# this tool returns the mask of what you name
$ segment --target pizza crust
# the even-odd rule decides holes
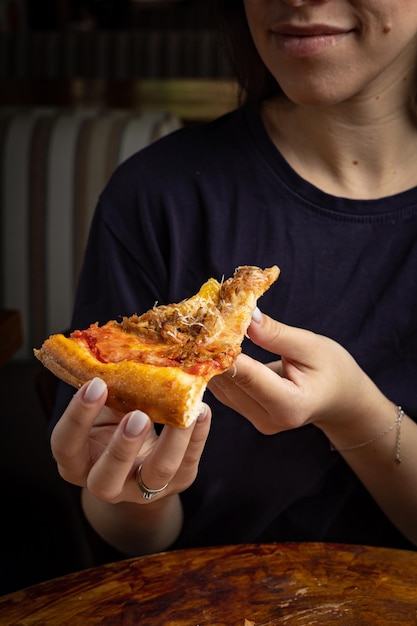
[[[124,413],[140,408],[155,422],[184,428],[190,425],[198,416],[201,411],[203,395],[208,382],[202,377],[189,374],[177,368],[169,367],[161,367],[129,361],[114,363],[99,363],[76,343],[61,334],[55,334],[45,341],[40,350],[35,350],[34,354],[49,370],[66,383],[78,388],[87,381],[95,377],[103,378],[108,387],[108,398],[106,404],[110,407]]]

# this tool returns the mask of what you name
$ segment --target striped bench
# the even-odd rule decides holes
[[[20,310],[23,326],[23,346],[16,355],[17,361],[32,358],[32,347],[39,346],[47,335],[69,327],[76,286],[91,220],[99,194],[116,166],[140,148],[181,126],[179,118],[169,112],[136,112],[129,110],[101,110],[88,108],[66,109],[54,108],[0,109],[0,308]]]

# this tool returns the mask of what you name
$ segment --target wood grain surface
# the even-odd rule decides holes
[[[76,573],[31,587],[0,598],[0,625],[73,626],[107,625],[130,626],[264,626],[274,624],[292,626],[314,625],[373,626],[388,624],[397,626],[417,624],[417,552],[360,546],[311,543],[242,545],[168,552],[131,559]]]

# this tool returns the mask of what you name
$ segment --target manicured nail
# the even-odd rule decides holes
[[[201,411],[197,419],[197,422],[201,423],[202,422],[206,419],[208,413],[208,409],[207,405],[203,404]]]
[[[252,321],[256,323],[261,323],[262,321],[262,313],[258,307],[256,307],[253,312],[252,317]]]
[[[84,396],[84,401],[93,404],[99,400],[106,389],[106,383],[102,379],[95,377],[90,383],[85,391]]]
[[[149,419],[147,415],[141,411],[135,409],[132,413],[126,423],[125,429],[125,433],[127,437],[133,438],[139,436],[147,424]]]

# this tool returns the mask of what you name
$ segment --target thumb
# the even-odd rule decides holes
[[[311,355],[314,354],[314,346],[319,336],[310,331],[284,324],[262,313],[257,306],[254,312],[251,323],[248,329],[247,333],[252,342],[270,352],[292,360],[301,362],[307,365],[310,360]]]

